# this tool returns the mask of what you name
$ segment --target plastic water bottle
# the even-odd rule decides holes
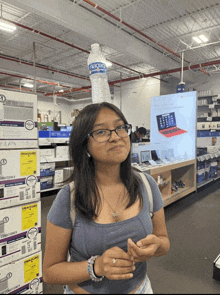
[[[110,88],[109,87],[107,73],[106,60],[100,49],[100,45],[96,43],[91,45],[91,50],[90,54],[88,58],[88,65],[90,73],[90,78],[92,89],[92,102],[95,103],[99,103],[104,101],[111,102]]]

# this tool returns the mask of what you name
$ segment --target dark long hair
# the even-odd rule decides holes
[[[69,145],[69,152],[73,167],[73,171],[68,181],[74,181],[75,187],[75,209],[84,216],[90,219],[97,216],[100,209],[101,200],[95,180],[95,168],[93,158],[88,156],[88,152],[87,148],[88,142],[88,134],[92,132],[96,118],[100,110],[104,108],[108,108],[115,112],[123,121],[126,125],[128,123],[122,112],[115,105],[105,102],[100,103],[91,104],[82,109],[75,120],[70,136]],[[139,182],[138,178],[133,171],[131,165],[130,152],[127,159],[121,163],[120,172],[120,176],[129,193],[129,200],[126,208],[130,207],[137,199],[139,195],[142,200]]]

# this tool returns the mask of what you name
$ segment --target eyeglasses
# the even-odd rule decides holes
[[[123,138],[127,137],[131,134],[132,126],[131,124],[123,124],[125,125],[121,125],[116,128],[112,130],[106,129],[102,129],[96,130],[87,135],[94,138],[94,140],[100,143],[103,142],[108,141],[110,138],[113,131],[120,137]]]

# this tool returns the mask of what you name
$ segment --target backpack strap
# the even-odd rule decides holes
[[[152,219],[153,216],[153,199],[152,192],[149,182],[147,178],[143,173],[139,173],[139,174],[141,177],[145,186],[146,190],[148,194],[148,197],[150,205],[150,215]]]
[[[76,216],[75,209],[75,187],[74,182],[70,182],[72,183],[69,183],[70,189],[70,216],[72,221],[72,225],[74,226],[75,220],[75,214]]]

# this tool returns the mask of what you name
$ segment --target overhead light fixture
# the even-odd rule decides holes
[[[16,30],[16,26],[7,21],[3,19],[3,7],[1,3],[1,8],[0,23],[0,30],[6,31],[9,32],[14,32]]]
[[[197,37],[195,37],[197,36],[193,37],[193,41],[194,39],[197,43],[201,44],[203,42],[207,42],[208,40],[208,38],[204,35],[203,34],[201,35]]]
[[[1,30],[9,32],[14,32],[16,30],[16,26],[8,22],[1,19],[0,20],[0,30]]]
[[[199,37],[203,42],[207,42],[208,40],[208,38],[204,35],[200,35]]]
[[[202,40],[198,37],[193,37],[193,41],[194,39],[197,43],[201,44],[199,43],[202,43]]]
[[[33,88],[34,86],[34,85],[30,83],[26,83],[22,86],[29,88]]]

